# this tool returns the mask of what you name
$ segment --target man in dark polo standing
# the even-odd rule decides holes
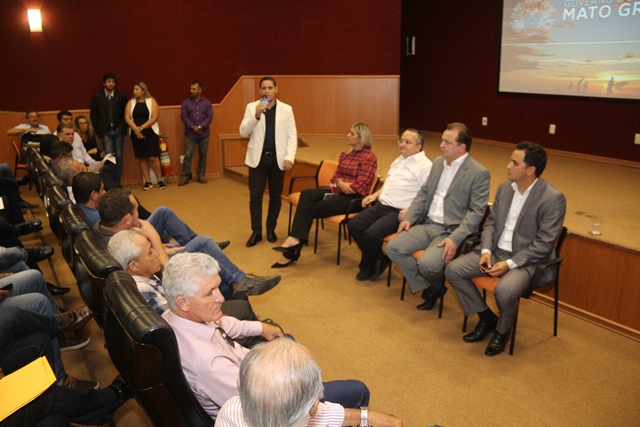
[[[124,117],[125,107],[127,103],[127,96],[123,93],[116,90],[116,77],[113,73],[108,73],[103,76],[103,83],[104,89],[94,95],[91,102],[90,117],[97,135],[104,145],[104,151],[115,154],[116,161],[115,181],[119,185],[123,169],[122,156],[124,137],[127,127]]]
[[[182,121],[185,126],[185,153],[183,163],[182,175],[178,185],[181,186],[188,184],[190,179],[192,160],[196,146],[198,147],[198,154],[199,158],[197,170],[197,182],[205,184],[207,181],[205,177],[208,146],[210,131],[209,127],[213,119],[213,111],[211,102],[202,95],[202,83],[198,81],[193,81],[190,86],[190,91],[191,97],[187,99],[182,103],[181,110],[181,117]]]
[[[248,104],[239,130],[243,138],[251,135],[246,155],[245,162],[249,169],[250,207],[252,234],[246,244],[247,248],[253,246],[262,239],[262,203],[264,191],[268,180],[269,184],[269,205],[266,223],[267,235],[267,241],[274,243],[277,239],[275,229],[281,206],[281,197],[285,171],[293,168],[297,146],[297,132],[292,107],[277,99],[278,90],[275,79],[267,76],[260,80],[261,99]]]

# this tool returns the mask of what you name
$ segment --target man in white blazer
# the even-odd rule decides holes
[[[247,248],[253,246],[262,239],[262,200],[267,181],[269,182],[269,205],[266,223],[267,235],[267,240],[272,243],[277,240],[275,229],[281,206],[281,197],[285,171],[293,168],[297,146],[297,131],[292,107],[277,99],[278,89],[274,78],[267,76],[260,79],[260,88],[262,99],[248,104],[239,130],[243,138],[251,135],[246,154],[245,163],[249,168],[250,207],[252,234],[246,244]]]
[[[488,356],[493,356],[503,352],[518,311],[519,296],[525,292],[538,264],[545,262],[552,258],[555,243],[561,231],[566,211],[566,201],[563,194],[540,178],[547,161],[546,152],[542,146],[528,141],[518,144],[507,166],[507,181],[499,186],[489,217],[483,229],[480,250],[465,255],[451,262],[446,269],[446,277],[454,288],[467,315],[478,313],[480,319],[474,330],[463,337],[465,342],[480,342],[491,332],[496,331],[484,352]],[[494,292],[500,318],[490,310],[471,279],[483,275],[501,277]],[[555,269],[549,269],[540,281],[547,284],[554,279]]]

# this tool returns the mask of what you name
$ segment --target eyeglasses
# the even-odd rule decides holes
[[[89,123],[87,122],[78,122],[79,127],[81,125],[86,125]]]
[[[227,343],[229,345],[234,348],[235,348],[235,341],[229,336],[228,335],[224,329],[220,327],[217,327],[216,329]]]

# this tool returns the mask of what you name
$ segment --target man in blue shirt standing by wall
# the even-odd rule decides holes
[[[211,102],[202,96],[202,83],[198,81],[193,81],[190,86],[191,97],[187,99],[182,103],[181,110],[181,119],[185,126],[185,151],[181,178],[177,185],[182,186],[188,184],[190,179],[192,159],[196,145],[198,148],[199,158],[197,170],[197,181],[203,184],[207,182],[205,177],[206,169],[206,161],[210,131],[209,126],[213,119],[213,111]]]

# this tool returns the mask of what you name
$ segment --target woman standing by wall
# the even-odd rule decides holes
[[[145,182],[142,190],[150,190],[153,186],[150,180],[149,168],[152,169],[158,181],[158,185],[161,190],[167,188],[162,177],[159,156],[159,128],[157,122],[159,114],[159,109],[157,101],[150,94],[145,83],[139,82],[134,85],[133,96],[125,109],[125,119],[130,128],[130,135],[133,145],[135,157],[138,159],[143,175]]]

